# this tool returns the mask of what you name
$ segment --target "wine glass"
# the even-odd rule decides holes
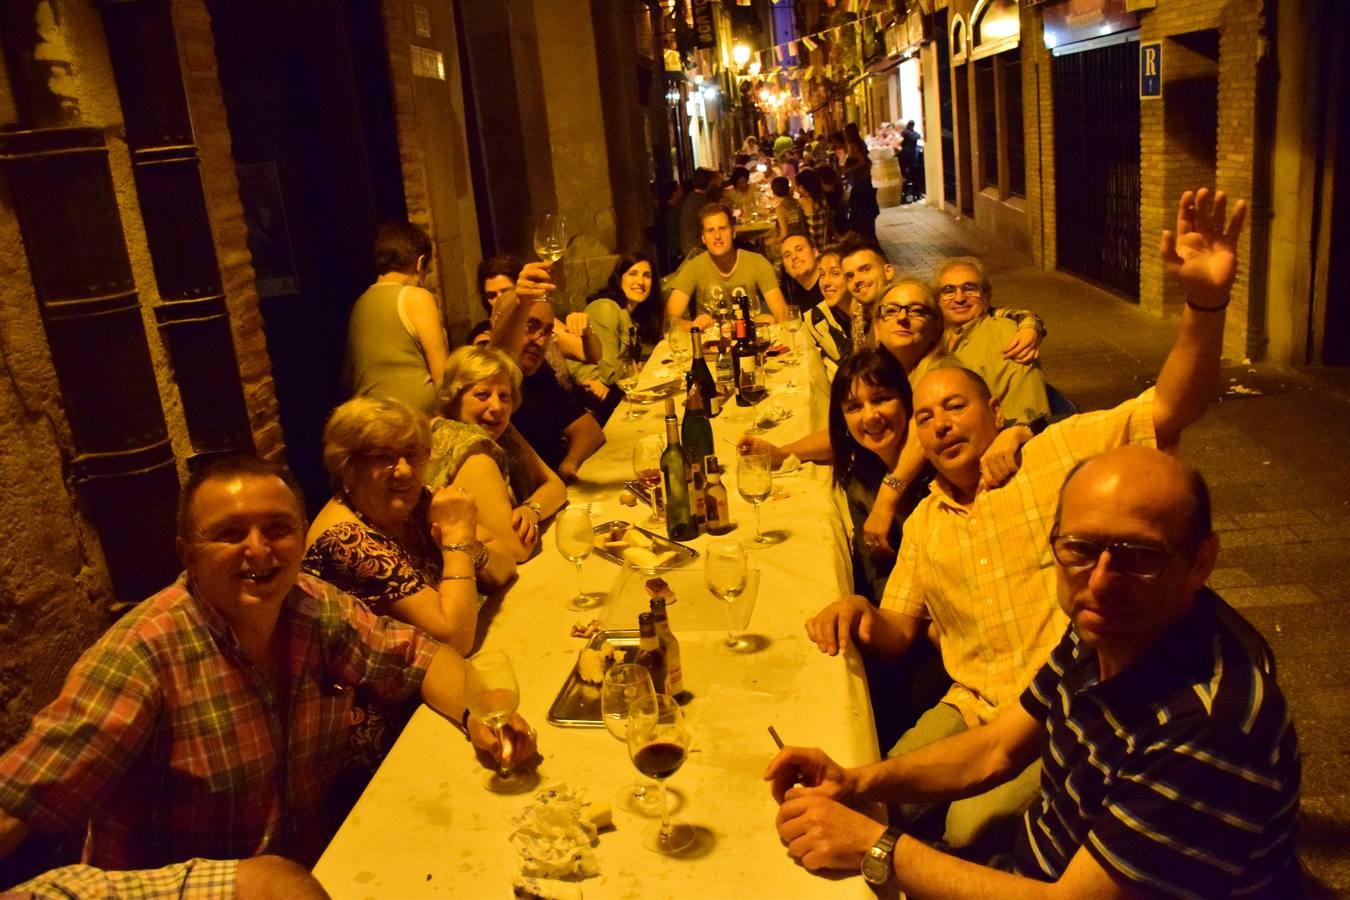
[[[671,354],[672,361],[677,371],[684,371],[690,362],[691,358],[691,339],[688,331],[683,328],[679,317],[671,316],[666,319],[664,336]]]
[[[795,365],[797,358],[797,334],[803,325],[802,312],[799,307],[789,304],[787,310],[786,317],[782,325],[783,330],[789,335],[789,355],[791,363]]]
[[[770,496],[772,488],[772,464],[769,454],[752,452],[738,456],[737,468],[737,483],[738,491],[743,499],[753,504],[755,511],[756,533],[750,543],[757,549],[777,542],[774,538],[763,534],[761,527],[760,506]]]
[[[636,389],[640,376],[640,365],[635,361],[630,359],[620,360],[616,376],[616,383],[619,388],[624,391],[625,397],[629,404],[629,408],[625,416],[625,421],[634,421],[643,417],[644,413],[638,410],[632,398],[632,393]]]
[[[663,479],[660,467],[661,457],[665,449],[665,438],[659,434],[644,435],[634,446],[633,455],[633,468],[635,477],[647,488],[650,496],[651,516],[646,524],[657,525],[664,523]]]
[[[539,257],[551,264],[562,257],[566,246],[567,236],[567,226],[566,217],[559,213],[547,213],[538,218],[534,232],[534,246]]]
[[[492,729],[497,738],[499,747],[503,744],[503,727],[510,719],[519,705],[519,691],[513,667],[507,654],[501,651],[485,651],[471,657],[466,664],[466,698],[470,712]],[[497,771],[490,775],[485,786],[494,793],[516,793],[530,787],[531,779],[526,775],[509,771],[499,762]]]
[[[740,541],[732,539],[712,541],[708,546],[705,558],[705,582],[710,591],[725,604],[727,619],[727,637],[724,645],[735,653],[750,649],[751,644],[743,639],[736,637],[733,610],[734,602],[745,592],[748,581],[748,568],[746,552]]]
[[[585,593],[583,589],[582,571],[584,562],[594,547],[595,534],[588,508],[583,505],[568,507],[558,515],[553,525],[557,549],[567,559],[576,565],[578,581],[578,594],[568,602],[567,608],[576,611],[592,609],[602,604],[600,595]]]
[[[658,781],[661,818],[659,825],[654,823],[643,831],[643,842],[646,849],[665,854],[676,854],[688,848],[694,842],[694,831],[688,824],[671,822],[668,809],[665,780],[681,767],[686,758],[690,741],[682,710],[672,697],[661,693],[639,700],[630,707],[627,736],[630,757],[639,772]]]
[[[607,729],[617,739],[626,743],[630,710],[639,700],[656,695],[650,673],[644,666],[630,663],[614,665],[604,675],[601,691],[601,703],[602,719]],[[639,815],[652,816],[657,814],[656,797],[643,782],[641,776],[637,775],[631,788],[624,787],[616,797],[616,806]]]

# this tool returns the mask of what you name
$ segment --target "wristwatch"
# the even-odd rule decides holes
[[[869,885],[878,886],[886,884],[893,875],[893,859],[894,849],[902,830],[897,827],[889,827],[863,857],[860,868],[862,876]]]

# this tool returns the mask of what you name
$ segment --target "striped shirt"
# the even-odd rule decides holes
[[[1141,659],[1112,679],[1099,683],[1097,657],[1070,628],[1020,700],[1029,713],[1046,724],[1048,739],[1042,758],[1042,797],[1027,813],[1017,852],[1018,870],[1033,877],[1058,879],[1079,847],[1084,847],[1105,870],[1146,890],[1179,897],[1284,896],[1298,874],[1294,848],[1300,774],[1297,741],[1282,694],[1275,682],[1217,615],[1224,601],[1203,589],[1192,612],[1162,637]]]
[[[993,720],[1001,703],[1015,701],[1063,634],[1067,621],[1056,600],[1056,576],[1048,539],[1062,481],[1076,462],[1126,444],[1154,446],[1152,389],[1112,409],[1081,414],[1052,425],[1022,446],[1022,468],[1001,488],[977,493],[969,507],[955,500],[939,478],[905,523],[898,560],[883,594],[881,607],[935,623],[944,666],[955,683],[942,701],[957,707],[969,727]]]
[[[240,858],[271,852],[306,861],[322,851],[322,797],[342,762],[351,720],[353,687],[364,687],[384,700],[416,693],[438,644],[414,629],[372,614],[365,606],[320,580],[302,574],[284,602],[275,638],[286,653],[275,683],[251,664],[216,609],[192,595],[185,576],[132,610],[79,659],[56,700],[37,715],[29,732],[0,759],[0,808],[37,830],[58,835],[93,818],[84,861],[105,868],[152,868],[193,857]],[[277,712],[289,705],[285,721]]]

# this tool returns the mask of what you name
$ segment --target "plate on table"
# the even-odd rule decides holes
[[[645,572],[657,572],[679,567],[698,557],[697,551],[663,536],[622,520],[615,520],[595,526],[594,553],[619,565],[635,568]]]
[[[639,635],[636,629],[596,631],[579,654],[578,658],[547,714],[547,722],[562,727],[603,727],[601,712],[601,683],[584,680],[581,676],[583,666],[589,667],[600,664],[595,654],[613,657],[613,664],[631,662],[637,653]]]

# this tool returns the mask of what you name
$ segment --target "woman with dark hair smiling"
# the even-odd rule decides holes
[[[588,299],[587,312],[591,328],[598,337],[603,352],[598,362],[574,367],[572,376],[584,391],[583,402],[604,423],[622,399],[621,391],[614,386],[622,360],[641,354],[641,344],[653,345],[660,340],[660,321],[661,303],[646,303],[658,279],[653,259],[642,250],[635,250],[618,258],[605,286]],[[635,327],[639,347],[633,347],[632,336]]]

